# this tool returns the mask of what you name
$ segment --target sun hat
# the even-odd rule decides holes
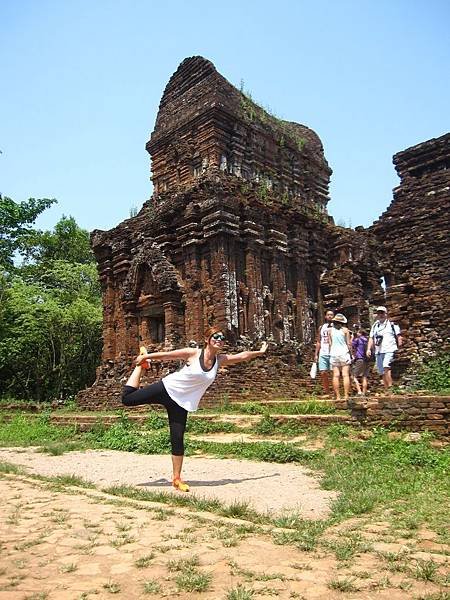
[[[334,321],[345,324],[347,323],[347,319],[343,314],[339,313],[338,313],[334,316],[333,321]]]
[[[382,312],[387,313],[387,311],[386,307],[382,306],[378,306],[376,309],[376,312]]]

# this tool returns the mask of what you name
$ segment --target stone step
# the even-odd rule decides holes
[[[190,434],[189,438],[196,441],[211,442],[219,444],[240,443],[255,443],[260,442],[276,444],[289,442],[291,444],[301,445],[302,449],[310,451],[318,450],[323,447],[323,443],[317,440],[312,441],[307,439],[305,435],[298,435],[289,437],[279,438],[272,436],[266,436],[242,432],[235,433],[221,433],[199,434]]]
[[[327,425],[331,423],[354,423],[355,421],[348,415],[324,414],[310,414],[302,415],[280,414],[271,414],[271,418],[280,423],[291,421],[307,424]],[[262,415],[227,414],[223,413],[196,413],[195,415],[191,415],[189,419],[198,420],[202,420],[226,423],[231,423],[241,427],[250,427],[261,420]],[[100,422],[106,425],[111,425],[120,419],[120,416],[98,417],[93,416],[87,417],[82,415],[74,416],[51,415],[51,422],[60,425],[76,425],[81,429],[88,429]],[[148,416],[148,412],[146,415],[127,415],[130,421],[137,423],[144,423]]]
[[[99,423],[111,426],[122,417],[119,415],[107,415],[99,416],[95,415],[71,414],[62,415],[52,414],[50,417],[50,422],[55,425],[64,426],[76,425],[80,431],[87,431]],[[280,414],[271,414],[271,418],[281,424],[286,422],[293,421],[307,425],[328,425],[332,423],[342,423],[355,424],[356,422],[350,415],[328,414],[308,414],[304,415]],[[193,420],[201,420],[225,423],[231,423],[243,428],[249,428],[260,421],[263,417],[262,415],[252,415],[221,413],[205,413],[199,412],[189,418]],[[132,422],[139,424],[144,423],[153,409],[149,409],[146,414],[142,414],[137,415],[127,414],[127,418]],[[4,415],[8,421],[13,415]],[[154,411],[163,415],[165,411]],[[37,415],[29,415],[32,417],[37,418]]]

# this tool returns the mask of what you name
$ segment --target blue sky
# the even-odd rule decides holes
[[[219,71],[238,88],[242,80],[254,99],[280,117],[305,124],[315,130],[322,139],[327,160],[333,170],[329,211],[339,223],[370,225],[391,203],[393,189],[399,182],[391,161],[394,153],[449,131],[450,3],[446,0],[303,1],[229,0],[225,2],[129,0],[0,0],[0,69],[2,85],[0,107],[0,192],[18,201],[33,197],[55,197],[59,202],[38,219],[38,226],[51,229],[63,214],[72,216],[86,229],[108,229],[118,224],[151,195],[150,162],[144,147],[153,128],[165,84],[185,56],[202,55],[213,62]]]

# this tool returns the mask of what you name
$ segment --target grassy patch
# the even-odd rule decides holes
[[[436,577],[437,572],[439,565],[431,559],[429,560],[416,560],[415,564],[412,568],[411,571],[414,577],[419,580],[428,581],[434,581]]]
[[[143,587],[144,593],[149,594],[160,594],[161,592],[161,587],[159,583],[155,580],[148,580],[143,583]]]
[[[24,474],[24,470],[21,467],[11,463],[7,462],[0,462],[0,473],[11,474]]]
[[[220,443],[199,441],[196,440],[189,443],[189,448],[219,457],[244,459],[268,462],[286,463],[295,462],[305,464],[314,462],[322,452],[320,450],[308,451],[285,442],[274,443],[266,442],[255,442],[251,443],[241,442]]]
[[[154,553],[150,553],[150,554],[143,556],[136,560],[134,564],[138,568],[144,568],[148,566],[153,558],[154,558]]]
[[[76,434],[76,426],[61,427],[51,424],[50,419],[50,414],[46,412],[34,418],[24,414],[14,415],[9,421],[3,417],[0,421],[0,446],[20,446],[41,445],[45,443],[72,439]]]
[[[418,382],[417,387],[420,389],[427,389],[434,392],[443,393],[450,393],[450,355],[446,354],[432,359],[425,363],[420,370],[417,376]]]
[[[206,419],[198,419],[192,418],[188,420],[187,428],[187,432],[194,434],[222,433],[233,433],[241,431],[241,429],[232,423],[211,421]]]
[[[48,481],[57,485],[66,486],[73,486],[91,489],[95,488],[95,484],[84,479],[83,478],[73,474],[63,474],[55,476],[47,477],[42,477],[43,480]],[[41,479],[40,475],[35,477]]]
[[[280,545],[292,545],[304,551],[311,551],[315,549],[317,545],[319,537],[326,527],[326,521],[307,521],[305,520],[302,526],[298,523],[296,529],[292,531],[275,531],[272,535],[274,543]]]
[[[343,592],[354,592],[359,590],[354,584],[355,579],[351,578],[338,578],[328,582],[328,588]]]
[[[195,555],[189,558],[169,561],[167,567],[170,572],[177,572],[178,574],[175,580],[177,584],[179,591],[196,592],[201,592],[206,591],[209,587],[212,579],[212,575],[208,573],[203,573],[198,570],[199,561],[198,557]]]
[[[179,574],[175,579],[177,586],[180,591],[193,592],[203,592],[209,589],[212,579],[212,575],[209,573],[203,573],[197,570],[186,570]]]
[[[169,572],[177,572],[182,571],[191,570],[195,568],[199,565],[199,561],[198,556],[195,555],[189,558],[174,560],[170,560],[167,565]]]
[[[228,591],[226,598],[226,600],[252,600],[254,597],[254,591],[239,584],[238,586]]]
[[[369,512],[382,505],[406,498],[416,501],[421,498],[427,503],[427,498],[439,497],[441,504],[448,495],[445,483],[450,463],[450,453],[446,450],[435,450],[430,444],[425,435],[419,443],[411,443],[398,439],[390,439],[387,431],[375,430],[373,436],[367,440],[356,440],[351,438],[349,430],[339,425],[329,428],[326,444],[327,452],[323,452],[315,465],[322,469],[325,474],[321,484],[325,489],[338,490],[342,493],[333,505],[333,516],[337,520]]]

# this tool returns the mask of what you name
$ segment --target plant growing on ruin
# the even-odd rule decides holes
[[[419,372],[418,381],[418,387],[424,389],[435,392],[446,392],[450,391],[450,355],[446,354],[437,357],[425,363]]]

